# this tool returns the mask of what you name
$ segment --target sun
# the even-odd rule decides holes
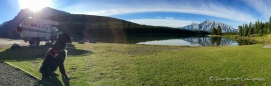
[[[50,7],[50,0],[18,0],[19,6],[20,4],[20,9],[28,8],[34,11],[37,11],[45,7]]]

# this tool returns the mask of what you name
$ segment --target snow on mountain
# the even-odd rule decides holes
[[[211,32],[212,28],[213,28],[215,27],[216,29],[219,25],[221,28],[223,33],[226,32],[237,32],[237,29],[236,29],[229,25],[227,25],[223,23],[211,20],[207,20],[201,23],[196,23],[192,22],[192,24],[182,27],[182,28],[190,30],[201,30]]]

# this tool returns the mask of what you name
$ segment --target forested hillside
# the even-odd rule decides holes
[[[200,31],[192,31],[183,29],[173,28],[168,27],[154,26],[142,25],[119,19],[101,16],[86,15],[72,14],[69,14],[65,15],[58,15],[49,17],[49,19],[53,20],[54,21],[58,21],[60,24],[58,28],[62,31],[71,34],[73,37],[81,39],[82,38],[96,37],[103,36],[120,36],[139,35],[159,35],[164,34],[185,35],[194,35],[192,36],[200,35],[204,35],[208,34],[208,32]]]

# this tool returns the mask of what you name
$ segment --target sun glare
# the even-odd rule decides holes
[[[37,11],[45,7],[50,7],[50,0],[18,0],[20,7],[20,9],[28,8],[34,11]]]

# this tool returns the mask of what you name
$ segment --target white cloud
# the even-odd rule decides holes
[[[159,16],[155,18],[161,19],[163,17]]]
[[[166,19],[174,19],[174,17],[166,17]]]
[[[66,11],[73,13],[87,14],[96,15],[108,16],[112,15],[127,14],[131,13],[150,12],[170,12],[185,13],[198,14],[212,16],[227,19],[236,21],[241,22],[246,22],[258,20],[252,15],[249,14],[251,13],[245,12],[243,11],[230,6],[226,6],[222,4],[209,1],[197,1],[193,0],[187,1],[183,0],[179,1],[175,0],[176,1],[167,1],[155,0],[150,2],[146,1],[146,2],[138,0],[134,0],[136,1],[130,1],[124,4],[122,3],[115,3],[87,2],[89,3],[84,2],[80,2],[76,4],[71,6],[65,7]]]
[[[270,18],[271,14],[271,8],[270,4],[271,6],[271,1],[269,0],[242,0],[242,1],[254,9],[259,13],[261,14],[259,15],[263,15],[260,17],[264,20],[268,20]]]
[[[128,20],[128,21],[140,24],[150,25],[157,26],[164,26],[177,27],[181,27],[191,24],[193,22],[195,22],[200,23],[196,21],[177,20],[175,19],[134,19],[132,20]]]

